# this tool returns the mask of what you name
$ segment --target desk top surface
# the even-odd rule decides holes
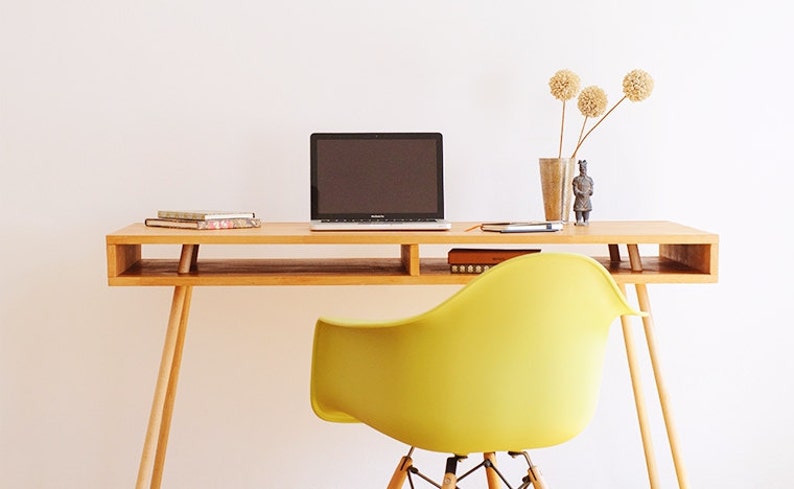
[[[657,244],[718,243],[718,235],[669,221],[595,221],[586,226],[565,225],[562,231],[534,233],[493,233],[470,228],[480,223],[470,222],[455,222],[450,231],[355,231],[343,232],[311,231],[307,222],[264,222],[260,228],[221,230],[190,230],[146,227],[143,223],[135,223],[106,235],[107,245],[142,244],[400,244],[475,244],[501,243],[594,244],[612,243]]]

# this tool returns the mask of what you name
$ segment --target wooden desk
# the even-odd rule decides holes
[[[428,247],[527,247],[578,245],[603,246],[604,256],[596,257],[612,274],[625,292],[626,284],[634,284],[640,309],[650,313],[650,303],[646,285],[653,283],[712,283],[717,281],[718,235],[666,221],[621,221],[617,222],[592,222],[586,227],[567,225],[562,231],[549,233],[505,234],[466,230],[476,223],[455,223],[450,231],[428,232],[311,232],[307,223],[264,223],[262,228],[218,231],[195,231],[146,227],[142,224],[133,224],[106,236],[108,280],[110,286],[173,286],[174,290],[162,358],[136,485],[136,489],[160,488],[193,286],[294,285],[465,284],[475,275],[450,273],[446,259],[422,255]],[[222,250],[224,245],[287,245],[286,250],[294,250],[296,245],[394,245],[394,256],[381,258],[199,258],[199,248],[217,247]],[[621,318],[622,326],[651,489],[657,489],[659,483],[632,333],[628,318]],[[680,488],[687,488],[687,481],[655,346],[652,315],[642,321],[667,433]],[[180,252],[171,259],[145,257],[143,250],[154,245],[178,245]],[[656,249],[655,255],[640,256],[640,246]],[[628,260],[620,255],[624,246]]]

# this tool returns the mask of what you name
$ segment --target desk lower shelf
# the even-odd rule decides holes
[[[419,275],[411,275],[407,273],[402,260],[397,258],[379,258],[357,259],[340,258],[336,259],[213,259],[199,260],[193,270],[185,273],[178,273],[178,259],[141,259],[117,276],[109,277],[109,285],[134,286],[171,286],[180,285],[203,286],[279,285],[421,285],[464,284],[473,279],[477,274],[451,273],[445,258],[424,258],[419,261]],[[596,257],[612,274],[619,283],[714,283],[714,277],[676,261],[658,257],[642,257],[643,268],[641,272],[632,271],[628,261],[613,262],[607,257]]]

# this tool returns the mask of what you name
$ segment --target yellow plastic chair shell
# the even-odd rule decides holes
[[[545,252],[511,259],[480,275],[443,303],[420,315],[400,320],[372,322],[320,318],[316,324],[311,376],[311,401],[314,412],[322,419],[334,422],[361,422],[390,437],[416,448],[461,455],[475,452],[518,451],[563,443],[582,431],[594,414],[600,387],[605,346],[610,326],[619,315],[643,315],[630,307],[609,273],[596,261],[583,255]]]

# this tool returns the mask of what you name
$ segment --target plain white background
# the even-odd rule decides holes
[[[308,140],[312,131],[441,131],[445,136],[447,216],[454,221],[541,217],[536,158],[556,155],[560,105],[548,92],[547,81],[556,70],[569,67],[617,101],[623,76],[634,67],[647,70],[657,82],[651,98],[639,103],[624,102],[593,134],[582,150],[596,184],[592,220],[668,219],[720,234],[720,281],[715,285],[651,286],[658,345],[692,488],[785,488],[794,476],[791,289],[791,151],[790,26],[779,2],[667,1],[550,2],[443,0],[388,2],[357,0],[284,2],[1,0],[0,5],[0,404],[0,487],[117,489],[134,486],[171,297],[168,288],[109,288],[106,283],[104,234],[168,208],[254,209],[265,221],[308,220]],[[364,426],[326,424],[313,416],[307,400],[311,337],[316,316],[395,317],[422,311],[456,291],[455,287],[203,288],[195,291],[164,479],[165,488],[383,488],[404,448]],[[590,427],[571,443],[533,453],[553,487],[646,488],[647,482],[620,331],[616,323],[610,341],[601,405]],[[650,409],[663,487],[675,483],[658,410]],[[418,454],[428,473],[441,472],[443,455]],[[568,112],[569,145],[581,120],[575,109]],[[642,359],[649,405],[654,399],[646,359]],[[509,474],[520,474],[524,468],[503,460]],[[325,253],[353,256],[361,250],[335,249]],[[250,250],[270,256],[287,251]]]

